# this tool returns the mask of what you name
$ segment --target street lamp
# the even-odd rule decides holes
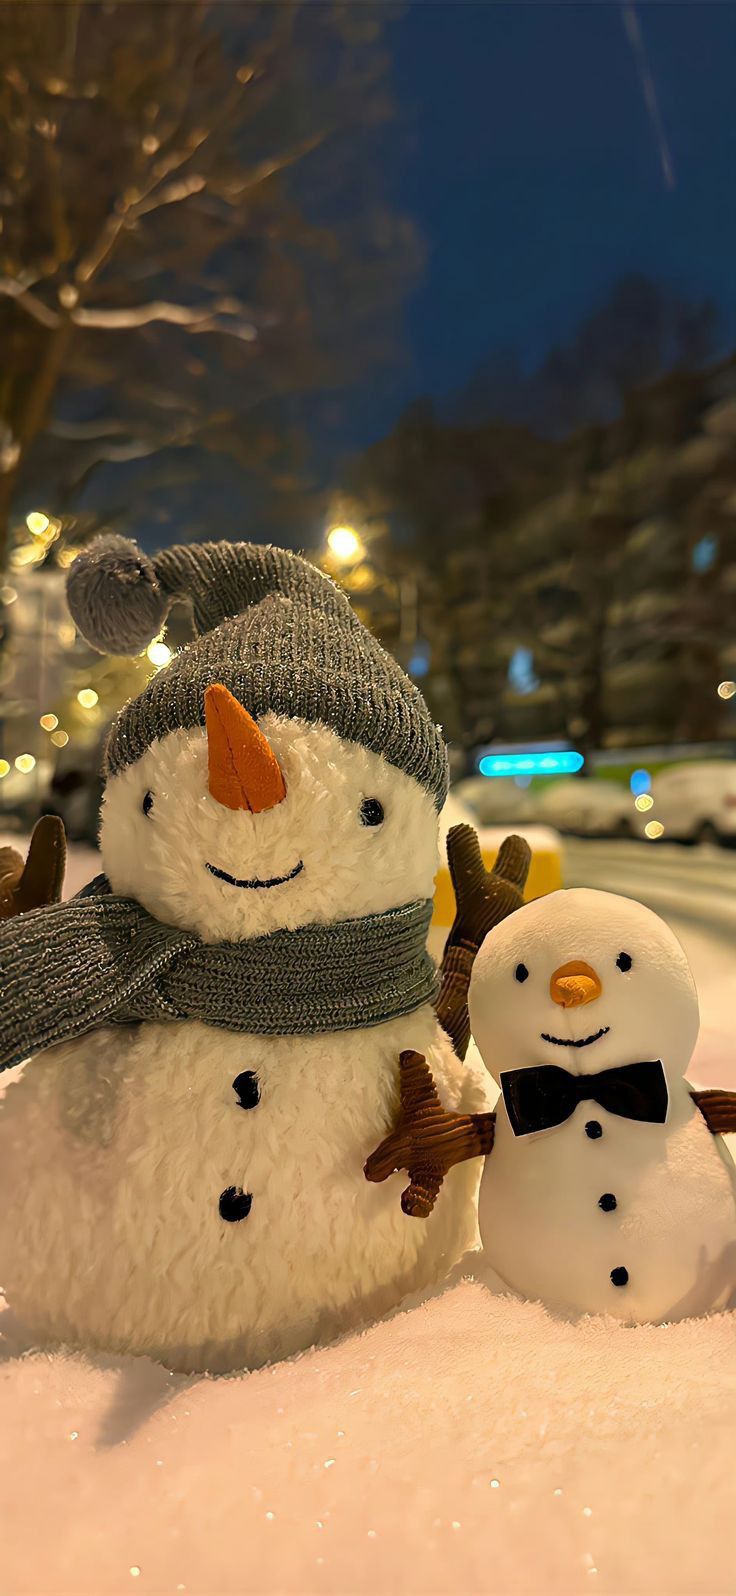
[[[344,564],[351,563],[360,557],[364,552],[361,540],[354,528],[348,525],[336,525],[329,530],[327,536],[327,543],[330,550],[337,560]]]

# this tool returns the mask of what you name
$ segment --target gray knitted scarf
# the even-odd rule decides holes
[[[436,971],[425,947],[432,902],[419,901],[382,913],[332,924],[314,924],[231,943],[205,944],[196,935],[159,923],[136,901],[113,895],[105,876],[99,876],[78,897],[0,922],[0,1071],[10,1068],[36,1053],[112,1022],[195,1020],[232,1031],[276,1035],[319,1034],[371,1026],[411,1013],[436,995]]]

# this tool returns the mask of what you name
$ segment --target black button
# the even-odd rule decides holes
[[[598,1205],[603,1211],[608,1212],[615,1210],[617,1207],[617,1200],[614,1194],[610,1193],[604,1193],[599,1199]]]
[[[618,1287],[623,1287],[629,1282],[629,1275],[628,1271],[625,1267],[621,1266],[615,1268],[611,1271],[610,1278],[613,1284]]]
[[[232,1186],[222,1192],[219,1199],[219,1212],[222,1219],[228,1222],[236,1222],[248,1216],[252,1205],[252,1195],[245,1192],[240,1188]]]
[[[592,1120],[586,1123],[585,1128],[586,1135],[591,1139],[597,1139],[601,1137],[603,1133],[601,1124],[594,1120]]]
[[[238,1075],[232,1083],[233,1089],[238,1099],[239,1106],[246,1110],[254,1108],[260,1100],[260,1087],[257,1075],[254,1071],[244,1071]]]
[[[374,797],[369,797],[362,801],[360,809],[360,818],[363,825],[371,827],[381,825],[384,819],[384,809],[380,800]]]

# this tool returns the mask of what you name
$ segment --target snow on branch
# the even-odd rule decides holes
[[[2,277],[0,281],[0,294],[13,299],[17,304],[42,325],[54,329],[60,325],[62,318],[57,312],[47,305],[37,296],[24,287],[23,282],[12,278]]]
[[[157,322],[164,322],[185,328],[192,332],[221,332],[248,342],[253,342],[258,334],[252,322],[225,318],[232,317],[232,301],[215,301],[210,305],[189,307],[158,300],[141,305],[115,309],[80,307],[72,313],[71,320],[79,326],[112,330],[129,330]]]
[[[255,341],[257,333],[253,322],[247,318],[247,309],[229,296],[206,305],[189,307],[161,300],[124,308],[78,307],[70,311],[68,318],[75,326],[108,330],[132,330],[158,321],[181,327],[192,333],[219,333],[250,343]],[[0,278],[0,294],[11,298],[38,322],[51,329],[57,329],[65,318],[19,282],[10,278]]]

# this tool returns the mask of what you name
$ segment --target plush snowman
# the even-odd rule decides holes
[[[445,1112],[425,1061],[415,1051],[402,1058],[402,1113],[397,1130],[368,1162],[368,1178],[380,1180],[393,1164],[411,1169],[412,1185],[406,1206],[421,1217],[432,1211],[443,1173],[461,1159],[487,1154],[478,1204],[484,1260],[503,1284],[559,1310],[602,1313],[632,1322],[674,1320],[726,1306],[736,1290],[736,1194],[734,1166],[720,1133],[736,1130],[736,1096],[725,1092],[695,1092],[684,1079],[699,1028],[697,994],[685,954],[670,928],[650,910],[629,899],[598,891],[574,888],[530,903],[491,932],[479,952],[470,983],[469,1007],[472,1030],[486,1066],[501,1083],[496,1114],[465,1116]]]
[[[256,1365],[293,1352],[393,1307],[405,1293],[436,1281],[476,1238],[477,1165],[455,1171],[446,1200],[425,1229],[411,1224],[388,1191],[365,1186],[362,1162],[395,1114],[396,1057],[411,1044],[421,1047],[449,1104],[480,1106],[485,1088],[460,1063],[436,1012],[437,976],[425,949],[437,853],[438,813],[446,792],[446,747],[417,690],[360,624],[344,595],[310,564],[284,551],[240,543],[168,549],[151,561],[125,540],[111,538],[79,557],[69,576],[69,606],[82,633],[101,650],[134,653],[159,632],[174,599],[190,601],[198,636],[117,716],[108,744],[100,845],[105,874],[75,900],[21,916],[0,926],[0,1068],[29,1059],[0,1102],[0,1285],[34,1339],[155,1355],[177,1368],[221,1370]]]

